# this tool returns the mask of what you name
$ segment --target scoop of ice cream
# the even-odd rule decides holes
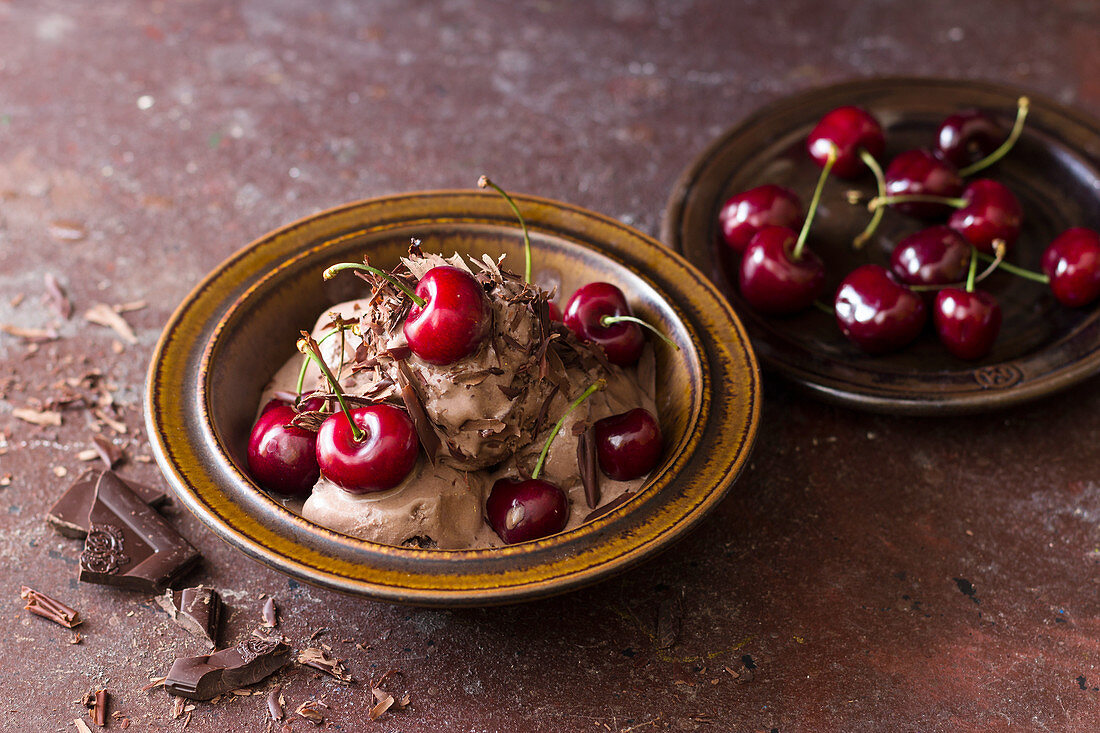
[[[444,466],[434,466],[422,459],[402,484],[388,491],[372,494],[352,494],[323,479],[315,487],[303,506],[302,517],[339,532],[363,539],[386,544],[436,547],[440,549],[457,549],[470,547],[483,530],[482,509],[485,490],[484,478],[477,474],[461,472]]]

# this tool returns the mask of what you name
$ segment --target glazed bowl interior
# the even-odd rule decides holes
[[[317,214],[258,239],[225,262],[191,293],[168,322],[152,360],[146,392],[146,422],[154,455],[180,500],[220,537],[249,555],[298,579],[354,594],[417,605],[489,605],[537,598],[589,584],[637,563],[683,536],[725,495],[747,460],[759,418],[760,385],[757,366],[743,329],[726,300],[696,269],[655,241],[611,219],[572,206],[533,197],[517,197],[531,231],[534,281],[557,292],[559,305],[581,284],[607,280],[624,290],[635,313],[668,334],[680,349],[656,346],[656,400],[666,445],[662,464],[629,501],[575,529],[532,542],[489,549],[437,550],[390,546],[358,539],[315,525],[260,490],[246,472],[245,447],[262,392],[275,371],[295,354],[295,342],[332,304],[363,296],[366,284],[349,273],[326,282],[321,273],[332,264],[369,257],[372,264],[392,268],[415,237],[427,253],[506,256],[505,268],[523,271],[523,234],[506,203],[481,192],[426,192],[358,202]]]

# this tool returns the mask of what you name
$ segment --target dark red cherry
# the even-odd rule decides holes
[[[317,435],[316,454],[321,473],[329,480],[350,493],[360,494],[386,490],[395,487],[405,479],[416,463],[419,443],[412,421],[404,411],[387,404],[376,404],[350,410],[351,418],[364,434],[362,440],[355,440],[347,415],[343,412],[334,413],[322,423]]]
[[[964,183],[952,165],[935,157],[931,152],[924,150],[908,150],[896,156],[885,170],[885,191],[887,196],[912,195],[931,195],[955,198],[963,191]],[[925,202],[904,202],[893,205],[896,209],[904,213],[922,218],[946,217],[952,210],[948,205]]]
[[[903,283],[909,285],[945,285],[959,283],[965,280],[970,260],[971,247],[959,233],[947,226],[934,226],[914,233],[900,241],[893,250],[891,258],[891,268],[895,276]]]
[[[947,288],[937,292],[933,309],[933,321],[941,343],[956,357],[969,360],[980,359],[989,353],[998,334],[1002,320],[1001,308],[993,296],[983,291],[968,292],[957,288]]]
[[[623,481],[639,478],[651,472],[660,461],[662,450],[662,436],[658,422],[653,415],[643,408],[636,408],[630,411],[598,420],[594,425],[598,461],[602,471],[613,480]]]
[[[491,527],[504,542],[510,544],[538,539],[560,532],[565,528],[569,517],[569,505],[565,493],[555,485],[542,479],[528,479],[502,478],[495,482],[486,503],[486,517]]]
[[[1042,256],[1041,267],[1049,278],[1051,291],[1058,301],[1070,307],[1078,307],[1088,304],[1100,296],[1100,234],[1087,228],[1075,227],[1064,232],[1052,241]]]
[[[832,171],[837,176],[843,178],[856,178],[868,168],[860,156],[860,149],[865,150],[877,159],[882,155],[885,145],[885,138],[881,126],[875,118],[863,109],[853,106],[843,106],[830,111],[820,119],[807,138],[807,149],[819,167],[825,167],[832,144],[836,146],[837,158]]]
[[[899,349],[914,340],[921,331],[927,316],[927,309],[921,297],[893,279],[885,268],[871,263],[854,269],[841,283],[836,294],[834,307],[838,326],[848,339],[865,351],[878,354]]]
[[[293,496],[304,496],[309,494],[319,477],[319,469],[316,454],[316,433],[290,424],[297,414],[291,406],[273,399],[268,403],[251,431],[246,455],[250,474],[262,488],[276,493]]]
[[[620,366],[635,364],[640,357],[645,342],[641,327],[637,323],[619,322],[604,326],[601,321],[606,317],[629,316],[633,315],[623,292],[617,287],[607,282],[593,282],[583,286],[576,291],[567,303],[563,317],[564,324],[581,340],[602,345],[609,361]]]
[[[788,189],[774,184],[766,184],[732,196],[724,204],[719,213],[719,221],[723,240],[735,252],[742,253],[756,233],[765,226],[782,226],[794,229],[801,227],[803,220],[802,206],[796,194]]]
[[[988,156],[1001,145],[1007,137],[1005,130],[989,115],[978,110],[968,110],[947,117],[940,125],[936,139],[936,154],[957,168],[963,168]]]
[[[425,273],[415,288],[416,295],[426,301],[424,306],[413,303],[402,329],[412,352],[424,361],[437,365],[446,365],[473,354],[488,335],[492,325],[492,311],[485,297],[483,288],[469,272],[452,266],[437,266]]]
[[[562,322],[562,314],[560,309],[554,301],[548,301],[549,311],[549,316],[552,321]]]
[[[1021,205],[1013,193],[1001,183],[988,179],[978,179],[967,185],[961,196],[964,205],[952,213],[947,225],[960,232],[964,238],[985,254],[994,254],[994,241],[999,239],[1005,242],[1006,247],[1011,247],[1019,235],[1022,223],[1023,213]]]
[[[765,227],[754,236],[742,257],[739,274],[739,289],[742,297],[753,307],[763,312],[774,314],[789,314],[808,308],[823,291],[825,271],[823,263],[813,252],[804,248],[798,260],[793,255],[798,235],[787,227]]]

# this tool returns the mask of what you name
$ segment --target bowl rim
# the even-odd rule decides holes
[[[190,291],[166,323],[150,362],[145,395],[146,426],[154,456],[180,501],[222,539],[259,561],[306,582],[389,601],[429,605],[484,605],[530,599],[579,587],[631,566],[687,533],[724,496],[745,465],[755,439],[760,415],[759,367],[741,322],[718,290],[683,258],[619,221],[572,205],[532,196],[513,196],[526,210],[529,230],[590,249],[648,283],[692,337],[703,376],[697,399],[701,425],[690,425],[676,455],[665,458],[665,470],[625,504],[575,529],[529,543],[482,550],[425,550],[388,546],[361,540],[313,524],[253,488],[254,500],[278,509],[277,528],[264,524],[218,485],[226,476],[254,487],[222,446],[206,402],[205,368],[225,326],[256,290],[296,263],[310,261],[342,238],[331,233],[343,223],[359,221],[359,232],[381,233],[410,225],[466,224],[520,229],[505,204],[491,193],[442,189],[357,200],[312,214],[263,235],[230,256]],[[713,414],[738,429],[735,449],[705,462],[705,486],[677,480],[675,488],[691,497],[674,517],[662,511],[662,493],[703,446],[699,441]],[[533,556],[542,550],[586,541],[600,549],[605,540],[614,547],[581,559],[591,548],[571,552],[571,561],[520,569],[525,577],[502,579],[506,572],[418,574],[415,566],[447,558],[452,567]],[[748,386],[745,408],[738,415],[715,404],[736,367]],[[708,340],[695,308],[731,326],[733,338]],[[614,532],[623,517],[645,510],[648,523],[630,533]],[[689,276],[690,287],[681,286],[687,309],[667,291],[673,273]],[[609,241],[591,242],[593,236],[570,238],[566,232],[586,225],[594,228]],[[663,266],[650,271],[630,264],[647,256]],[[319,551],[315,543],[341,550],[339,558]],[[437,214],[410,218],[426,206]],[[305,531],[305,536],[287,536],[278,530]],[[377,215],[396,208],[396,219]],[[348,556],[372,562],[346,562]]]

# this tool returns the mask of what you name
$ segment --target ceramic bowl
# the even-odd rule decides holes
[[[324,281],[321,274],[328,265],[369,255],[374,265],[393,267],[415,236],[427,251],[508,257],[506,268],[523,271],[522,233],[514,217],[500,197],[484,192],[426,192],[362,201],[319,213],[260,238],[231,257],[196,287],[170,319],[154,352],[147,383],[146,424],[158,463],[181,501],[221,538],[252,557],[300,580],[354,594],[401,603],[448,606],[508,603],[550,595],[585,585],[631,566],[685,535],[727,492],[745,464],[757,430],[760,400],[759,369],[742,325],[722,295],[691,265],[653,240],[609,218],[565,204],[532,197],[516,197],[531,230],[534,279],[567,294],[588,281],[610,281],[625,291],[635,311],[670,335],[681,349],[658,348],[658,410],[667,445],[663,464],[628,503],[573,530],[536,541],[494,549],[451,551],[400,548],[356,539],[309,522],[260,491],[244,470],[246,443],[262,389],[277,368],[294,353],[295,337],[332,304],[361,295],[362,285],[355,277]]]

